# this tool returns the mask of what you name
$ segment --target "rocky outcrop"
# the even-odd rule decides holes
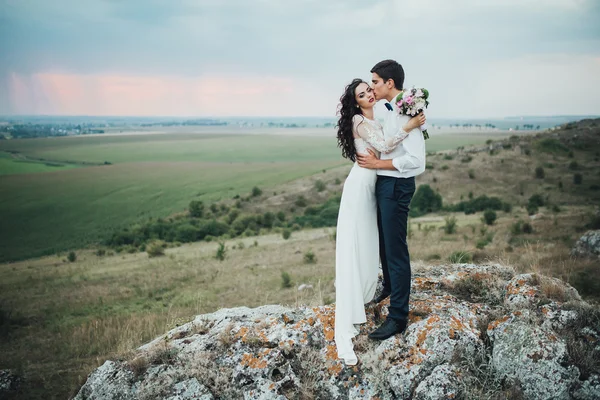
[[[413,277],[409,327],[406,332],[382,342],[371,341],[365,335],[377,326],[387,314],[386,304],[369,306],[369,319],[355,340],[355,349],[360,360],[359,366],[349,367],[337,359],[334,339],[334,305],[294,308],[272,305],[255,308],[222,309],[214,313],[200,316],[139,348],[134,359],[126,361],[108,361],[91,374],[77,395],[76,399],[305,399],[414,399],[489,398],[493,395],[512,398],[539,399],[585,399],[600,398],[600,382],[597,359],[600,354],[598,310],[582,302],[575,290],[561,281],[531,274],[515,275],[511,269],[498,265],[476,265],[462,264],[418,268]]]
[[[572,254],[576,256],[590,257],[595,258],[600,258],[600,230],[593,230],[585,233],[576,243],[572,250]]]

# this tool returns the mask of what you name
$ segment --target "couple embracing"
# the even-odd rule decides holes
[[[365,304],[370,302],[379,303],[390,297],[389,314],[384,323],[368,336],[375,340],[384,340],[406,329],[408,317],[411,274],[409,254],[406,240],[409,205],[415,190],[415,177],[425,171],[425,145],[423,135],[418,128],[426,122],[423,113],[411,118],[400,114],[394,100],[403,90],[404,71],[401,65],[392,60],[383,60],[371,68],[372,80],[371,84],[356,78],[346,88],[340,102],[337,140],[343,156],[355,162],[345,182],[338,216],[336,246],[336,287],[335,340],[339,357],[348,365],[356,365],[359,361],[353,349],[352,340],[359,332],[355,325],[366,322]],[[374,117],[373,107],[377,101],[385,101],[387,110],[383,126]],[[383,291],[373,300],[377,286],[380,262],[383,272]]]

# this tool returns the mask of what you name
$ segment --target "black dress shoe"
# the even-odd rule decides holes
[[[376,304],[378,304],[380,303],[390,296],[390,293],[386,292],[383,292],[372,301]]]
[[[384,340],[396,334],[401,333],[405,331],[408,323],[404,320],[397,321],[390,318],[387,318],[385,322],[377,329],[368,335],[370,339],[379,340]]]

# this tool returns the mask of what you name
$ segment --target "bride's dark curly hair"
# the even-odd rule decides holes
[[[358,85],[366,82],[358,78],[354,78],[350,84],[346,86],[344,93],[340,98],[340,102],[337,113],[340,117],[336,126],[337,130],[337,137],[338,145],[342,150],[342,156],[349,159],[354,162],[356,161],[356,150],[354,146],[354,141],[352,129],[353,125],[353,119],[354,115],[361,114],[361,110],[355,98],[355,91]]]

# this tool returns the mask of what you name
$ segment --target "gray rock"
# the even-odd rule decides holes
[[[459,380],[460,370],[453,365],[443,364],[435,368],[429,376],[422,380],[415,390],[414,397],[415,400],[443,400],[457,398],[459,391]]]
[[[180,382],[174,385],[172,391],[172,395],[164,400],[185,400],[189,399],[206,400],[213,400],[214,398],[212,395],[204,385],[200,384],[196,378],[193,378]]]
[[[581,384],[579,388],[575,390],[573,394],[573,398],[577,400],[595,400],[600,399],[600,378],[598,375],[594,375],[589,379]]]
[[[569,399],[569,389],[579,376],[579,371],[575,366],[562,367],[568,357],[565,343],[553,332],[531,324],[530,312],[526,310],[522,312],[516,311],[498,323],[491,324],[487,331],[493,345],[492,356],[492,365],[500,377],[506,377],[521,383],[526,398],[535,399]]]
[[[585,233],[576,243],[572,251],[572,255],[577,256],[596,258],[600,258],[600,230],[593,230]]]
[[[122,363],[110,361],[106,361],[103,365],[93,372],[73,400],[123,400],[136,399],[131,387],[133,379],[133,373]]]
[[[9,370],[0,370],[0,394],[16,390],[20,387],[20,378]]]

